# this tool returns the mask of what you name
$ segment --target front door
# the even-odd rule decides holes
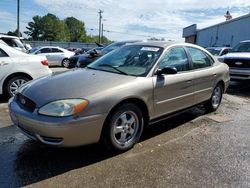
[[[155,114],[154,118],[192,106],[194,104],[193,81],[194,76],[193,73],[190,73],[190,65],[185,50],[181,47],[174,47],[167,51],[164,57],[160,60],[159,67],[161,69],[165,67],[175,67],[177,70],[177,74],[157,76],[154,77],[154,96]]]

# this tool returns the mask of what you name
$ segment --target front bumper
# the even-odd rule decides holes
[[[11,118],[14,124],[28,137],[43,143],[45,144],[64,147],[70,147],[83,145],[95,143],[99,141],[101,134],[102,128],[107,114],[101,114],[85,117],[50,117],[37,114],[36,110],[32,113],[26,111],[21,108],[12,97],[9,102],[9,110]]]

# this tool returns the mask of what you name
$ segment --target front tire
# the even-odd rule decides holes
[[[126,104],[122,105],[115,110],[109,117],[108,115],[108,120],[104,130],[104,142],[106,146],[108,149],[116,152],[120,152],[128,150],[132,148],[139,140],[143,130],[144,125],[144,121],[143,116],[141,111],[136,105],[132,104],[128,103],[130,104]]]
[[[218,84],[214,89],[211,97],[209,101],[204,105],[206,112],[213,112],[217,110],[221,103],[223,91],[223,86],[220,84]]]

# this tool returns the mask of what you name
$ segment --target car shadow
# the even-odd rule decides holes
[[[26,140],[17,151],[16,158],[14,165],[14,169],[16,180],[16,184],[19,186],[24,186],[28,185],[53,177],[75,169],[82,168],[95,163],[114,157],[119,153],[113,153],[107,150],[100,144],[96,144],[87,146],[72,148],[56,148],[47,146],[36,142],[31,140]],[[147,140],[179,126],[194,119],[200,115],[204,114],[204,110],[202,110],[195,108],[177,116],[153,125],[146,128],[141,138],[140,142]]]
[[[247,80],[243,81],[230,81],[230,84],[226,92],[227,93],[232,95],[236,95],[242,97],[250,97],[250,80]]]
[[[7,103],[8,102],[8,98],[6,96],[2,95],[0,95],[0,104],[3,103]]]

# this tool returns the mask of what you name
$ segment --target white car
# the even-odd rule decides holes
[[[30,55],[17,50],[4,44],[0,43],[0,94],[4,94],[9,96],[13,96],[17,91],[19,87],[30,80],[34,79],[51,74],[52,72],[48,67],[48,61],[45,56],[40,56]]]
[[[50,66],[55,65],[59,66],[68,67],[70,62],[69,59],[71,57],[75,55],[75,53],[59,47],[47,46],[43,46],[45,47],[38,47],[34,48],[29,52],[32,54],[40,55],[45,56],[48,60]]]
[[[27,51],[25,47],[25,45],[22,40],[22,39],[15,36],[11,36],[5,35],[0,34],[0,43],[2,43],[12,47],[20,51],[26,52]]]

